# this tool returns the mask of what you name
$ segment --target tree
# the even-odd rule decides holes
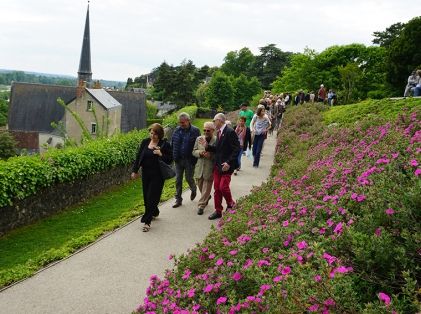
[[[176,75],[174,67],[169,65],[164,61],[157,69],[157,77],[154,83],[154,95],[153,95],[156,99],[160,99],[166,101],[173,100],[174,96],[175,86]]]
[[[250,101],[253,97],[253,96],[257,94],[261,91],[261,87],[260,83],[256,77],[249,78],[242,74],[238,77],[233,79],[234,99],[235,105],[239,105],[244,102]]]
[[[358,65],[354,62],[350,62],[345,66],[339,66],[338,69],[341,79],[343,86],[343,103],[346,104],[351,102],[356,99],[354,98],[355,88],[358,82],[362,75],[362,72]]]
[[[230,79],[227,75],[220,71],[217,71],[212,77],[209,83],[205,98],[206,100],[206,104],[211,108],[216,108],[220,105],[226,111],[231,111],[234,107],[234,89]]]
[[[409,75],[413,70],[421,66],[421,17],[416,17],[405,24],[401,32],[391,43],[387,50],[386,57],[387,74],[386,78],[392,89],[396,95],[402,94]]]
[[[8,110],[8,101],[0,96],[0,127],[3,126],[5,126],[7,124]]]
[[[382,47],[389,47],[394,40],[399,37],[399,36],[401,32],[405,26],[405,24],[399,22],[399,23],[392,24],[390,27],[386,28],[386,30],[382,32],[378,31],[373,33],[374,38],[372,42],[381,46]]]
[[[197,71],[195,66],[191,60],[186,61],[188,62],[184,61],[179,66],[175,68],[175,80],[173,83],[174,89],[174,93],[173,100],[178,104],[183,106],[184,105],[195,102],[194,92],[196,89],[199,83],[196,76]]]
[[[257,77],[261,84],[264,89],[269,89],[273,81],[280,75],[282,75],[282,71],[284,67],[290,65],[290,56],[293,54],[289,52],[284,52],[278,48],[277,48],[275,44],[270,44],[259,49],[261,53],[257,58],[253,67],[253,75]]]
[[[6,159],[8,158],[16,155],[16,143],[14,139],[10,134],[9,132],[5,131],[0,131],[0,159]]]
[[[245,47],[238,51],[229,51],[224,59],[224,62],[221,66],[221,71],[228,75],[233,75],[235,78],[243,74],[246,76],[252,76],[253,71],[253,67],[255,63],[256,59],[250,50],[246,47]]]

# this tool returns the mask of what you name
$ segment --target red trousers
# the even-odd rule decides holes
[[[235,202],[233,201],[231,191],[230,189],[231,173],[224,174],[220,174],[216,165],[213,170],[214,182],[214,203],[216,212],[221,213],[223,212],[222,199],[224,198],[226,202],[228,207],[233,206]]]

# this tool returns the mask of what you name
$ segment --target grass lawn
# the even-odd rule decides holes
[[[101,236],[123,225],[143,213],[143,197],[140,180],[136,180],[114,188],[81,204],[29,226],[19,228],[0,238],[0,287],[6,286],[16,281],[30,276],[38,270],[54,261],[62,259],[76,251],[76,250],[93,242]],[[171,199],[175,192],[175,179],[166,181],[161,201]]]
[[[209,118],[197,118],[193,120],[192,123],[194,126],[198,127],[201,132],[202,134],[203,132],[203,126],[204,122],[211,121],[213,120]]]

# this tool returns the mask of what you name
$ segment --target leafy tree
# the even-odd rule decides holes
[[[154,98],[159,99],[166,101],[173,100],[174,96],[175,87],[176,73],[174,67],[169,65],[164,61],[157,69],[157,77],[154,83]]]
[[[253,98],[253,96],[257,94],[261,91],[261,87],[260,83],[256,77],[248,78],[243,74],[233,80],[234,95],[234,99],[235,105],[239,105],[244,102],[249,101]]]
[[[16,143],[14,139],[10,133],[6,131],[0,131],[0,159],[6,159],[8,158],[16,155]]]
[[[0,95],[0,127],[3,126],[5,126],[7,124],[8,110],[8,104],[7,100],[3,99]]]
[[[247,76],[252,76],[253,72],[253,67],[256,61],[256,57],[252,53],[247,46],[238,51],[229,51],[224,59],[224,63],[221,66],[221,71],[228,75],[233,75],[235,78],[243,74]]]
[[[405,24],[401,32],[391,43],[387,50],[386,62],[387,70],[387,74],[386,78],[392,89],[396,95],[402,94],[409,75],[414,69],[421,66],[421,17],[416,17]]]
[[[209,84],[204,83],[200,83],[198,87],[195,92],[195,95],[197,102],[198,107],[208,107],[208,105],[206,102],[206,94]]]
[[[221,71],[217,71],[212,77],[209,83],[205,98],[206,100],[206,104],[211,108],[216,108],[221,105],[223,109],[230,112],[234,107],[234,89],[231,81],[229,77]]]
[[[384,31],[383,32],[379,31],[373,33],[374,38],[372,42],[381,46],[382,47],[389,47],[396,38],[398,38],[401,32],[405,26],[405,24],[400,22],[398,23],[393,24]]]
[[[180,105],[184,105],[195,102],[194,92],[197,87],[199,82],[198,83],[196,72],[197,74],[196,68],[192,61],[188,60],[187,62],[183,61],[180,66],[176,67],[175,72],[174,93],[173,99],[176,103]]]
[[[289,52],[284,52],[278,48],[277,48],[275,44],[269,44],[269,45],[259,48],[261,54],[257,56],[253,68],[253,75],[257,77],[261,84],[264,89],[269,89],[273,81],[280,75],[282,75],[282,71],[284,67],[290,65],[290,56],[293,54]]]
[[[354,62],[348,64],[345,66],[339,66],[338,69],[342,81],[343,87],[343,102],[346,104],[356,100],[354,97],[355,92],[357,83],[361,78],[362,72],[358,65]]]

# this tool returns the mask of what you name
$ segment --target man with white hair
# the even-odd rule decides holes
[[[214,199],[215,211],[207,218],[211,220],[221,218],[223,209],[222,200],[224,198],[227,204],[227,210],[232,209],[235,204],[230,189],[230,183],[232,174],[238,166],[237,158],[240,150],[240,146],[238,137],[235,131],[230,127],[226,125],[226,119],[224,114],[220,113],[215,115],[213,122],[217,131],[217,136],[216,143],[213,145],[208,144],[205,140],[201,139],[200,142],[205,148],[206,152],[213,152],[215,155],[214,159],[215,161],[213,169],[214,183]]]
[[[192,153],[194,157],[198,158],[195,168],[194,175],[195,180],[201,194],[201,197],[198,202],[198,209],[197,214],[201,216],[211,197],[210,193],[212,188],[213,178],[214,154],[205,150],[205,146],[200,143],[201,139],[206,141],[208,145],[214,145],[216,142],[216,136],[214,135],[215,127],[212,122],[205,122],[203,130],[204,135],[198,137],[196,140],[193,151]]]
[[[320,88],[318,91],[318,102],[324,102],[326,98],[326,88],[325,90],[323,83],[322,85],[321,83]]]

